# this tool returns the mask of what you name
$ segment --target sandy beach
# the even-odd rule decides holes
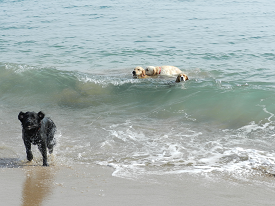
[[[179,179],[174,176],[161,176],[156,179],[145,178],[141,180],[132,180],[115,177],[112,176],[113,168],[105,167],[94,165],[76,165],[72,166],[53,166],[49,167],[33,166],[26,166],[22,168],[0,168],[0,181],[1,185],[0,198],[1,200],[0,205],[26,205],[30,206],[39,205],[68,205],[150,205],[212,205],[275,205],[274,189],[253,183],[249,184],[228,183],[226,180],[220,181],[215,181],[202,177],[187,175],[182,175]],[[275,180],[271,179],[272,183]]]

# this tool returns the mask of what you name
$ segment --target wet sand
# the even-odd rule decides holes
[[[274,187],[267,187],[262,184],[253,183],[249,184],[243,184],[231,182],[227,180],[215,181],[199,176],[185,174],[179,176],[171,175],[144,178],[137,180],[125,179],[112,176],[113,168],[105,167],[94,165],[75,165],[73,166],[52,166],[48,167],[34,166],[25,166],[22,168],[0,168],[0,205],[18,205],[27,206],[41,205],[46,206],[51,205],[64,205],[68,206],[72,205],[113,205],[117,206],[126,205],[156,205],[160,206],[175,205],[188,205],[192,206],[211,205],[232,205],[236,206],[249,205],[275,205],[275,191]],[[274,178],[265,177],[270,179],[270,184],[274,184]]]

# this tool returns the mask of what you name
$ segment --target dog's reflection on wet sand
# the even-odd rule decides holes
[[[48,168],[42,167],[38,167],[34,166],[26,169],[26,177],[22,190],[22,206],[39,206],[50,197],[53,191],[54,187],[53,183],[54,181],[55,172],[53,167]]]

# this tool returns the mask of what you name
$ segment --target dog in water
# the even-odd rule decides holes
[[[47,160],[47,148],[48,148],[50,155],[53,151],[53,148],[56,142],[54,136],[56,129],[56,127],[54,123],[50,118],[46,117],[44,113],[40,111],[40,112],[37,113],[33,112],[27,112],[25,113],[21,111],[18,116],[18,119],[21,121],[22,125],[22,137],[25,145],[27,156],[27,158],[30,162],[33,158],[33,155],[31,149],[31,144],[38,145],[38,147],[43,157],[43,166],[49,166]]]
[[[178,82],[185,81],[189,80],[187,75],[183,73],[179,74],[178,75],[175,82]]]
[[[146,78],[149,76],[146,75],[145,71],[142,67],[138,66],[139,67],[136,67],[132,73],[134,78]]]

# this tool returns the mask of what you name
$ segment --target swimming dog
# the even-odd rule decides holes
[[[132,73],[133,75],[133,77],[138,78],[146,78],[147,76],[144,69],[142,67],[138,66],[139,67],[136,67]]]
[[[178,74],[178,75],[176,79],[176,82],[179,82],[188,80],[188,78],[186,74],[182,73]]]

